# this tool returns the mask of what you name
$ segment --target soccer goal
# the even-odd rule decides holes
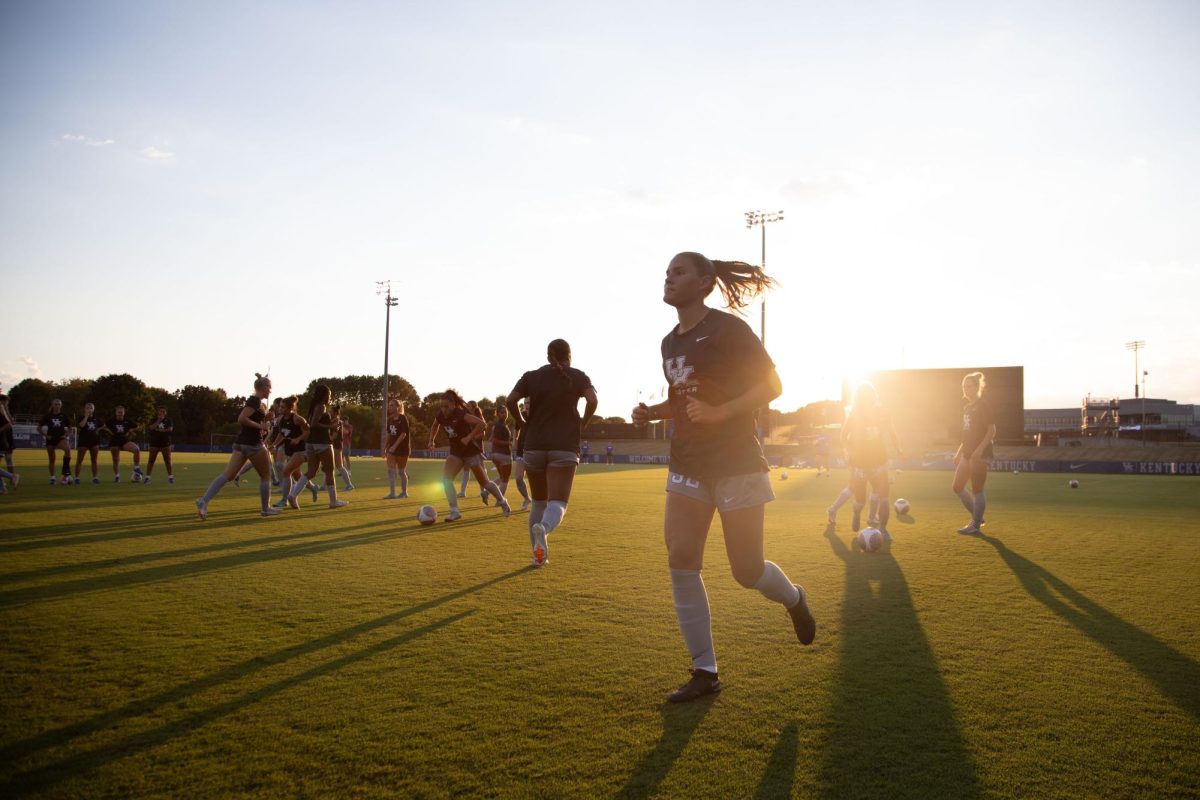
[[[232,446],[237,438],[235,434],[217,434],[215,433],[210,435],[210,452],[226,452],[224,453],[232,452]]]

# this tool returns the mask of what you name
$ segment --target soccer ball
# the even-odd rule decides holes
[[[1076,479],[1071,479],[1068,484],[1071,489],[1075,489],[1079,487],[1079,483]]]
[[[1016,469],[1015,469],[1012,471],[1014,475],[1019,474],[1020,474],[1020,471]]]
[[[910,504],[905,498],[900,498],[895,501],[894,507],[897,513],[901,515],[907,515],[910,509]]]
[[[875,552],[879,550],[882,545],[883,539],[882,533],[877,528],[865,528],[859,532],[857,539],[859,546],[866,552]]]
[[[417,518],[420,524],[428,526],[434,524],[437,520],[437,511],[432,505],[424,505],[419,510],[417,514]]]
[[[786,480],[788,479],[788,475],[787,471],[783,471],[780,476],[781,481],[782,480]]]

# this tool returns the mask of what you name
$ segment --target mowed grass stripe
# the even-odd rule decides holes
[[[798,647],[782,610],[733,583],[715,524],[705,569],[725,693],[686,708],[664,706],[662,694],[686,678],[687,657],[676,628],[661,536],[663,469],[584,467],[546,570],[530,570],[525,517],[506,520],[469,490],[463,523],[418,527],[413,517],[421,501],[445,510],[434,463],[414,464],[414,502],[381,501],[387,487],[380,462],[358,462],[350,507],[336,511],[311,506],[270,520],[257,517],[257,486],[223,490],[206,525],[193,518],[191,503],[220,467],[211,456],[179,456],[175,487],[157,470],[153,485],[41,486],[22,452],[23,487],[0,501],[0,622],[5,690],[0,713],[0,786],[24,796],[404,795],[777,797],[782,796],[1188,796],[1199,791],[1195,572],[1200,564],[1196,482],[1190,478],[1082,476],[1080,490],[1067,490],[1065,475],[993,475],[985,537],[959,537],[952,531],[966,519],[940,473],[900,473],[894,490],[914,502],[911,524],[893,520],[894,549],[871,557],[849,553],[849,513],[828,536],[823,513],[841,483],[793,469],[767,514],[767,556],[808,587],[821,630],[813,648]]]

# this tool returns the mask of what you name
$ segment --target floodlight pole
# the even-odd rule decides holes
[[[1139,395],[1139,390],[1138,383],[1140,375],[1139,360],[1138,354],[1140,350],[1145,348],[1146,342],[1142,340],[1137,340],[1125,343],[1125,348],[1133,352],[1135,356],[1135,400]],[[1142,419],[1141,421],[1143,446],[1145,442],[1145,404],[1143,395],[1142,410]]]
[[[766,263],[766,224],[783,220],[783,210],[772,212],[759,210],[745,212],[747,228],[760,227],[761,231],[761,254],[760,267],[765,273]],[[764,292],[761,300],[760,321],[760,339],[765,349],[766,339],[766,296]],[[769,405],[762,410],[763,416],[762,425],[764,444],[770,432],[770,412]]]
[[[1142,370],[1142,390],[1141,394],[1142,418],[1142,441],[1143,447],[1145,447],[1147,438],[1146,433],[1147,422],[1146,417],[1146,378],[1149,371]]]
[[[390,309],[398,304],[398,299],[392,295],[390,280],[376,282],[377,294],[385,295],[385,332],[384,365],[382,385],[381,438],[381,457],[386,443],[387,429],[387,417],[389,401],[389,354],[390,332]]]

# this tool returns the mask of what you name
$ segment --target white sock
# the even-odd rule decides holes
[[[502,481],[498,484],[498,488],[501,494],[501,495],[505,495],[507,489],[508,481]]]
[[[974,495],[974,504],[972,521],[977,528],[983,522],[986,505],[986,500],[985,493],[981,491]]]
[[[483,487],[484,492],[489,492],[496,497],[500,505],[504,505],[506,502],[502,493],[495,483],[495,482],[489,480]]]
[[[790,608],[799,602],[800,597],[799,592],[786,575],[775,563],[765,560],[762,574],[754,586],[764,597]]]
[[[693,667],[715,673],[717,669],[711,629],[711,618],[708,600],[702,578],[699,570],[684,570],[671,568],[670,573],[676,614],[683,638],[692,660]]]
[[[444,491],[450,506],[451,510],[457,510],[457,495],[455,489],[455,481],[452,479],[444,478],[442,482]]]
[[[288,496],[290,498],[296,498],[304,489],[308,485],[310,481],[309,477],[306,475],[302,475],[299,480],[295,482]]]
[[[388,468],[388,476],[391,495],[396,493],[396,484],[397,470],[394,468]]]
[[[852,497],[852,491],[846,486],[841,492],[835,500],[831,507],[832,510],[836,512],[843,505]]]
[[[327,482],[327,492],[329,501],[331,504],[337,501],[336,486],[336,482],[331,477]]]
[[[964,507],[967,511],[973,515],[975,511],[975,500],[973,495],[965,488],[958,492],[958,496]]]
[[[203,502],[207,503],[212,500],[224,485],[229,482],[222,474],[213,480],[208,489],[202,498]]]
[[[559,500],[550,500],[547,504],[547,508],[542,520],[543,526],[545,527],[547,535],[560,525],[566,512],[568,502]]]
[[[528,501],[531,499],[524,478],[519,478],[516,482],[517,487],[524,500]]]
[[[532,530],[534,525],[542,522],[547,506],[546,501],[538,501],[534,500],[531,504],[528,523],[530,531],[530,543],[531,549],[536,544],[534,535]]]
[[[270,505],[270,495],[271,483],[269,479],[265,478],[260,479],[260,494],[261,506],[264,511],[268,509]]]
[[[285,500],[290,497],[290,494],[292,486],[292,479],[290,475],[284,475],[281,481],[282,496]]]
[[[338,468],[338,471],[344,480],[346,484],[351,484],[351,476],[349,471],[343,466]]]
[[[406,494],[408,487],[408,476],[406,471],[400,471],[401,489],[401,493]]]

